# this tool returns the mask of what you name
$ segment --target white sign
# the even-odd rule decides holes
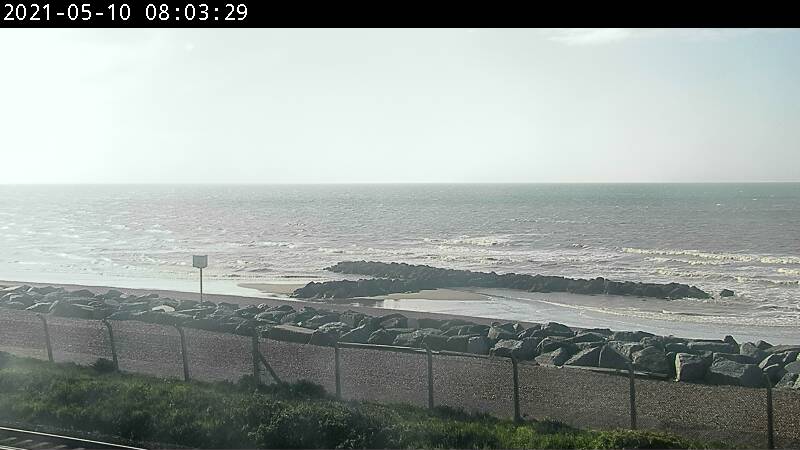
[[[206,268],[208,265],[208,259],[207,255],[194,255],[193,258],[193,267],[203,269],[201,268]]]

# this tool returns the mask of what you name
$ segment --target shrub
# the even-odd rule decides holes
[[[96,372],[101,373],[108,373],[116,371],[116,367],[112,361],[105,358],[98,358],[95,362],[90,365]]]

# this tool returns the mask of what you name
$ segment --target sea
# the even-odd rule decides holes
[[[488,316],[514,310],[515,318],[542,312],[542,301],[565,306],[564,312],[586,316],[601,314],[634,319],[739,326],[778,327],[795,337],[800,323],[800,183],[758,183],[750,184],[543,184],[273,185],[0,185],[0,280],[186,290],[197,289],[199,273],[192,265],[192,254],[208,255],[209,263],[203,274],[207,293],[258,294],[242,283],[300,283],[344,278],[324,268],[342,260],[394,261],[461,269],[636,281],[688,283],[715,294],[710,300],[648,301],[620,301],[592,296],[582,300],[509,292],[488,292],[488,303],[409,301],[398,306]],[[736,296],[723,298],[717,295],[721,289],[732,289]]]

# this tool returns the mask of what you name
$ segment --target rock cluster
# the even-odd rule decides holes
[[[335,299],[365,297],[403,292],[416,292],[420,290],[453,287],[473,287],[517,289],[533,292],[567,292],[579,294],[600,294],[623,295],[669,299],[689,298],[710,299],[709,294],[694,286],[676,283],[663,284],[651,283],[610,281],[601,277],[590,279],[575,279],[558,276],[532,275],[508,273],[502,274],[438,268],[425,265],[411,265],[403,263],[392,263],[356,261],[338,263],[325,269],[338,273],[368,275],[376,278],[353,281],[333,281],[320,283],[312,282],[294,292],[293,297],[311,299]]]
[[[333,345],[339,342],[402,346],[506,357],[532,361],[541,365],[593,367],[626,370],[631,362],[636,370],[660,375],[680,381],[762,387],[768,383],[780,388],[800,389],[800,346],[774,345],[761,341],[739,344],[730,335],[721,340],[698,340],[656,335],[641,331],[614,331],[602,328],[577,330],[555,322],[525,327],[518,323],[479,324],[459,319],[410,318],[398,313],[373,316],[349,310],[342,312],[306,306],[298,309],[286,304],[271,307],[266,304],[244,307],[233,304],[171,299],[154,295],[127,295],[113,289],[100,295],[87,290],[67,291],[63,288],[18,286],[0,290],[0,307],[85,319],[133,320],[165,325],[172,325],[251,336],[255,333],[271,339],[318,345]]]

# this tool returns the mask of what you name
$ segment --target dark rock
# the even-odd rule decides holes
[[[327,323],[340,322],[338,314],[333,313],[331,314],[318,314],[314,316],[309,319],[298,323],[298,325],[308,328],[316,329]]]
[[[488,338],[484,336],[473,336],[469,337],[466,350],[468,353],[479,354],[488,354],[490,350],[490,344]]]
[[[763,368],[762,371],[773,384],[779,382],[782,378],[787,372],[780,364],[773,364]]]
[[[51,303],[37,303],[35,304],[30,306],[26,308],[26,310],[39,313],[49,313],[52,305]]]
[[[268,329],[266,334],[269,339],[306,344],[310,341],[314,331],[307,328],[288,325],[276,325]]]
[[[617,351],[628,359],[632,359],[632,353],[642,350],[644,347],[641,343],[637,342],[613,341],[609,341],[608,344]]]
[[[339,316],[340,321],[345,323],[351,327],[358,327],[365,318],[365,314],[352,311],[348,310],[343,313]]]
[[[448,337],[440,334],[428,334],[423,337],[422,342],[423,347],[429,348],[432,350],[444,350],[448,340]]]
[[[546,353],[540,354],[539,356],[535,357],[535,361],[539,364],[543,365],[560,366],[564,365],[570,358],[572,356],[573,352],[566,348],[557,348],[556,350]]]
[[[446,341],[442,349],[455,352],[467,352],[469,340],[474,336],[461,335],[455,336],[447,337]]]
[[[534,337],[536,332],[537,332],[542,329],[541,328],[541,324],[537,324],[518,333],[517,335],[517,339],[523,339],[529,337]]]
[[[739,347],[739,353],[746,356],[751,358],[757,362],[762,360],[768,356],[767,352],[759,348],[754,344],[750,342],[746,342]]]
[[[618,331],[614,332],[610,338],[610,340],[632,342],[640,342],[643,338],[647,337],[651,337],[655,336],[654,334],[642,331],[637,331],[633,332],[627,331]]]
[[[665,354],[662,350],[654,346],[650,346],[638,351],[632,353],[632,359],[635,368],[649,372],[665,374],[669,374],[671,370]]]
[[[695,341],[688,344],[690,350],[694,353],[700,351],[708,351],[716,353],[738,353],[738,349],[736,346],[720,341]]]
[[[551,352],[556,349],[561,348],[565,348],[569,350],[571,354],[577,352],[577,345],[567,342],[567,338],[561,337],[546,337],[539,343],[538,348],[538,353],[547,353]]]
[[[686,353],[690,353],[690,349],[688,345],[683,343],[667,343],[665,346],[665,352]]]
[[[322,325],[313,332],[311,337],[308,342],[313,345],[332,346],[338,342],[340,336],[352,330],[351,327],[347,324],[343,322],[329,322]]]
[[[786,373],[775,386],[775,388],[788,389],[800,389],[800,374],[794,373]]]
[[[706,373],[706,379],[710,384],[727,385],[736,385],[748,387],[762,387],[766,384],[761,370],[757,365],[751,364],[742,364],[722,358],[716,357]]]
[[[773,347],[773,345],[767,342],[762,340],[758,340],[755,344],[757,348],[761,349],[762,350],[768,350]]]
[[[492,348],[490,354],[502,357],[513,357],[519,360],[528,360],[533,358],[536,348],[534,338],[526,338],[522,340],[501,340]]]
[[[730,297],[735,295],[734,292],[734,291],[728,289],[724,289],[719,293],[720,297]]]
[[[582,343],[604,343],[606,338],[607,337],[594,333],[588,332],[584,332],[567,339],[567,341],[575,344]]]
[[[597,367],[599,363],[599,357],[603,347],[595,347],[580,351],[564,363],[564,365]]]
[[[342,342],[357,343],[367,343],[370,336],[373,332],[367,324],[364,324],[348,332],[341,335],[339,340]]]
[[[620,353],[613,347],[605,344],[601,349],[599,356],[598,367],[623,370],[628,370],[629,361],[630,360]]]
[[[543,325],[539,332],[535,335],[538,337],[571,337],[575,335],[574,331],[567,326],[556,322],[548,322],[547,324]]]
[[[487,336],[490,341],[496,342],[502,340],[512,340],[516,338],[516,333],[509,331],[498,326],[493,325],[488,331]]]
[[[389,332],[385,329],[378,329],[369,336],[367,343],[377,345],[392,345],[396,336],[397,335]]]
[[[610,329],[606,328],[592,328],[588,329],[585,329],[581,331],[584,333],[593,333],[601,335],[606,337],[606,338],[610,337],[613,333]]]
[[[401,333],[397,335],[391,345],[409,347],[421,347],[423,338],[429,334],[439,334],[441,330],[435,329],[423,329],[405,333]]]
[[[675,357],[675,365],[676,381],[699,381],[703,379],[710,364],[705,358],[697,355],[686,353],[678,353]]]
[[[797,361],[786,364],[784,367],[785,369],[788,373],[800,373],[800,361]]]
[[[785,355],[782,362],[782,365],[786,366],[785,365],[798,360],[798,355],[800,355],[800,352],[794,351],[788,351],[784,353],[781,353]]]
[[[758,362],[753,358],[749,356],[740,354],[716,353],[714,353],[714,358],[719,357],[742,364],[757,364]]]
[[[764,369],[765,367],[770,366],[776,364],[780,365],[782,367],[785,365],[784,360],[784,354],[773,354],[766,357],[762,360],[758,364],[760,368]]]

